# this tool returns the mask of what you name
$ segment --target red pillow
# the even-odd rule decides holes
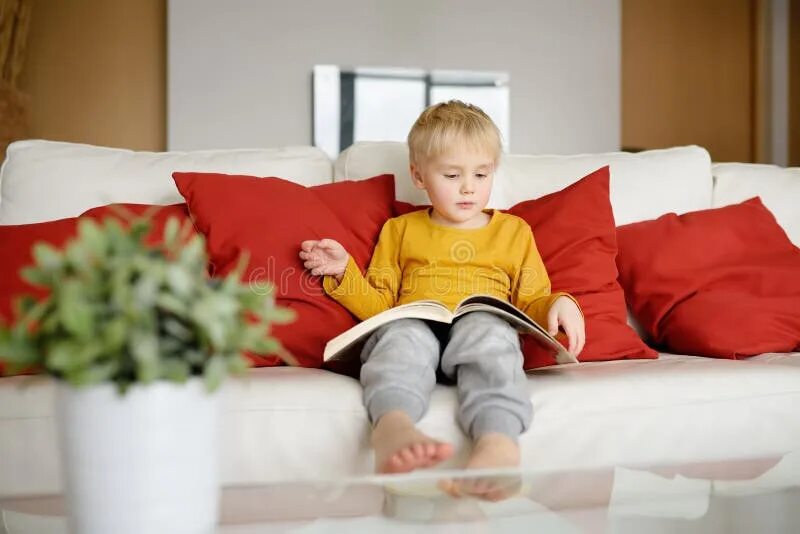
[[[20,271],[25,267],[33,265],[32,247],[37,242],[45,242],[59,248],[65,246],[68,240],[76,236],[78,218],[68,218],[33,224],[0,226],[0,240],[4,253],[4,261],[0,262],[0,320],[9,325],[14,319],[13,303],[20,295],[30,295],[36,298],[43,298],[49,293],[43,288],[31,285],[20,276]],[[185,203],[168,206],[156,206],[136,204],[120,204],[116,207],[132,215],[141,215],[147,212],[152,214],[152,229],[146,240],[149,244],[155,244],[161,241],[165,224],[169,217],[176,216],[181,223],[189,218]],[[118,212],[110,206],[102,206],[85,211],[80,217],[88,217],[101,221],[109,216],[120,218]],[[0,374],[4,373],[2,363],[0,363]]]
[[[68,218],[40,223],[17,225],[6,225],[0,226],[0,240],[3,250],[3,259],[0,263],[0,316],[6,325],[14,319],[13,304],[15,298],[24,294],[28,294],[37,298],[41,298],[47,295],[46,290],[30,284],[20,276],[20,271],[24,268],[34,264],[32,248],[36,242],[44,242],[60,248],[65,244],[67,240],[76,234],[77,218]]]
[[[584,315],[586,327],[586,345],[578,358],[582,361],[595,361],[625,359],[656,358],[657,353],[645,345],[636,333],[627,323],[627,314],[623,291],[617,280],[618,275],[615,263],[617,248],[615,223],[609,196],[610,171],[606,165],[564,189],[537,199],[520,202],[507,211],[524,219],[532,227],[538,249],[546,266],[553,290],[568,292],[579,302]],[[523,336],[523,351],[526,357],[526,369],[555,363],[552,356],[543,353],[539,346]]]
[[[667,214],[657,219],[618,227],[620,279],[633,312],[655,343],[671,352],[733,359],[768,352],[785,352],[797,350],[800,345],[800,253],[758,197],[740,204],[689,213],[683,215]]]
[[[0,242],[3,252],[3,259],[0,263],[0,320],[7,325],[15,320],[14,303],[18,297],[25,294],[30,295],[38,299],[45,297],[48,293],[45,289],[31,285],[20,276],[20,271],[24,268],[34,264],[32,249],[33,245],[38,242],[46,242],[56,247],[60,247],[76,234],[77,218],[68,218],[40,223],[17,225],[0,225]],[[0,361],[0,376],[4,373],[3,365]]]
[[[532,227],[537,246],[550,278],[553,291],[565,291],[577,299],[583,311],[586,325],[586,344],[579,357],[579,361],[597,361],[623,359],[656,358],[658,354],[646,346],[626,321],[627,317],[623,291],[617,280],[615,257],[617,249],[615,223],[609,197],[609,167],[603,167],[562,190],[540,198],[519,203],[505,211],[524,219]],[[556,364],[555,359],[527,336],[522,336],[522,347],[525,358],[524,367],[529,369]],[[416,208],[412,205],[398,202],[395,210],[398,215]]]
[[[295,310],[297,318],[292,324],[274,326],[273,333],[303,366],[321,367],[324,346],[329,339],[355,325],[356,320],[347,310],[324,293],[320,277],[311,276],[304,268],[298,254],[302,240],[328,238],[339,240],[363,270],[368,264],[383,224],[391,217],[394,194],[394,179],[392,175],[384,175],[361,181],[348,181],[309,187],[278,178],[260,178],[209,173],[176,173],[172,174],[179,190],[186,200],[197,229],[206,236],[212,268],[216,274],[224,275],[232,269],[243,250],[251,254],[245,275],[257,291],[260,282],[270,281],[276,286],[276,304]],[[274,365],[278,360],[273,358],[260,361],[255,365]]]

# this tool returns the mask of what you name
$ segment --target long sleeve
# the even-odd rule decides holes
[[[572,296],[563,292],[551,293],[551,283],[545,267],[537,248],[532,232],[528,229],[520,238],[519,249],[523,255],[519,269],[512,278],[511,287],[511,302],[541,326],[547,328],[547,316],[551,306],[560,296],[566,296],[578,304]]]
[[[365,278],[351,256],[342,279],[338,284],[334,276],[324,276],[323,287],[328,294],[361,320],[368,318],[391,308],[396,304],[400,285],[401,273],[399,265],[400,233],[397,225],[391,220],[384,223]]]

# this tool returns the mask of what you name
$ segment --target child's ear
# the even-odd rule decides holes
[[[410,166],[410,172],[414,186],[420,189],[424,190],[425,188],[424,182],[422,179],[421,173],[419,169],[413,162]]]

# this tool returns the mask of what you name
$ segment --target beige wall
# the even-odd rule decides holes
[[[622,144],[626,147],[648,149],[696,143],[707,148],[715,161],[754,161],[754,53],[754,2],[747,0],[622,0]]]
[[[34,0],[27,55],[19,87],[31,96],[30,137],[148,150],[162,150],[165,146],[165,90],[166,86],[165,51],[165,0]]]

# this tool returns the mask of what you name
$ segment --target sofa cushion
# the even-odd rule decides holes
[[[658,360],[625,360],[543,368],[530,373],[528,384],[534,411],[533,427],[520,438],[523,468],[541,470],[577,470],[629,465],[656,466],[775,456],[800,448],[800,421],[795,412],[800,399],[800,368],[678,355],[662,355]],[[225,381],[221,411],[221,482],[227,485],[305,480],[336,479],[373,473],[373,461],[369,443],[369,426],[358,380],[320,370],[283,367],[252,369],[247,377]],[[52,381],[42,376],[23,386],[20,377],[0,379],[0,457],[6,462],[0,472],[0,495],[53,493],[61,489]],[[430,408],[420,423],[421,430],[455,445],[458,452],[442,469],[462,466],[470,449],[455,419],[457,395],[454,387],[438,385],[433,392]]]
[[[303,240],[329,238],[339,241],[363,270],[368,264],[382,227],[392,214],[394,188],[393,177],[386,175],[360,182],[345,182],[307,187],[277,178],[263,178],[206,173],[174,173],[175,182],[186,200],[196,226],[206,237],[213,274],[224,276],[236,266],[239,256],[246,251],[251,256],[244,277],[256,289],[267,280],[275,286],[277,304],[296,311],[297,319],[292,324],[274,326],[272,332],[303,366],[318,367],[322,364],[323,349],[328,340],[355,325],[355,318],[344,308],[324,293],[320,277],[310,275],[299,258],[300,245]],[[263,366],[277,363],[275,357],[256,361]]]
[[[631,307],[642,325],[656,344],[668,350],[699,355],[732,358],[770,352],[790,352],[800,345],[800,250],[792,244],[773,216],[757,197],[744,203],[680,215],[668,214],[654,220],[618,227],[618,234],[620,279]]]
[[[774,215],[795,245],[800,246],[800,174],[800,167],[784,168],[773,165],[732,163],[714,164],[712,171],[714,176],[713,207],[719,207],[741,202],[752,197],[759,196],[765,205]]]
[[[8,148],[7,156],[0,171],[0,224],[24,224],[77,216],[88,209],[113,203],[170,204],[183,202],[171,178],[171,172],[184,170],[282,176],[307,186],[331,182],[331,162],[319,148],[301,147],[183,152],[143,152],[71,143],[32,140],[12,143]],[[44,196],[55,201],[42,201]]]
[[[609,168],[605,166],[558,192],[514,205],[507,211],[524,219],[532,227],[538,249],[546,266],[554,291],[565,291],[577,299],[584,315],[586,327],[586,344],[579,358],[582,361],[610,360],[628,358],[656,358],[657,353],[645,345],[636,333],[627,323],[625,300],[623,291],[617,280],[618,274],[615,261],[617,250],[615,223],[609,200]],[[556,363],[553,358],[529,339],[523,344],[528,369]]]
[[[683,213],[711,207],[712,183],[710,156],[704,148],[689,146],[636,153],[611,153],[562,156],[554,155],[504,155],[497,172],[489,207],[504,209],[522,201],[536,198],[562,189],[589,173],[605,165],[611,165],[611,203],[617,225],[653,218],[669,212]],[[382,173],[393,173],[396,177],[396,192],[399,200],[416,204],[428,203],[423,191],[417,189],[412,185],[409,170],[407,145],[399,142],[357,142],[341,153],[334,165],[334,180],[359,179]]]
[[[784,365],[800,367],[800,352],[786,353],[778,353],[772,352],[770,353],[764,353],[748,359],[748,361],[761,363],[765,364]]]

